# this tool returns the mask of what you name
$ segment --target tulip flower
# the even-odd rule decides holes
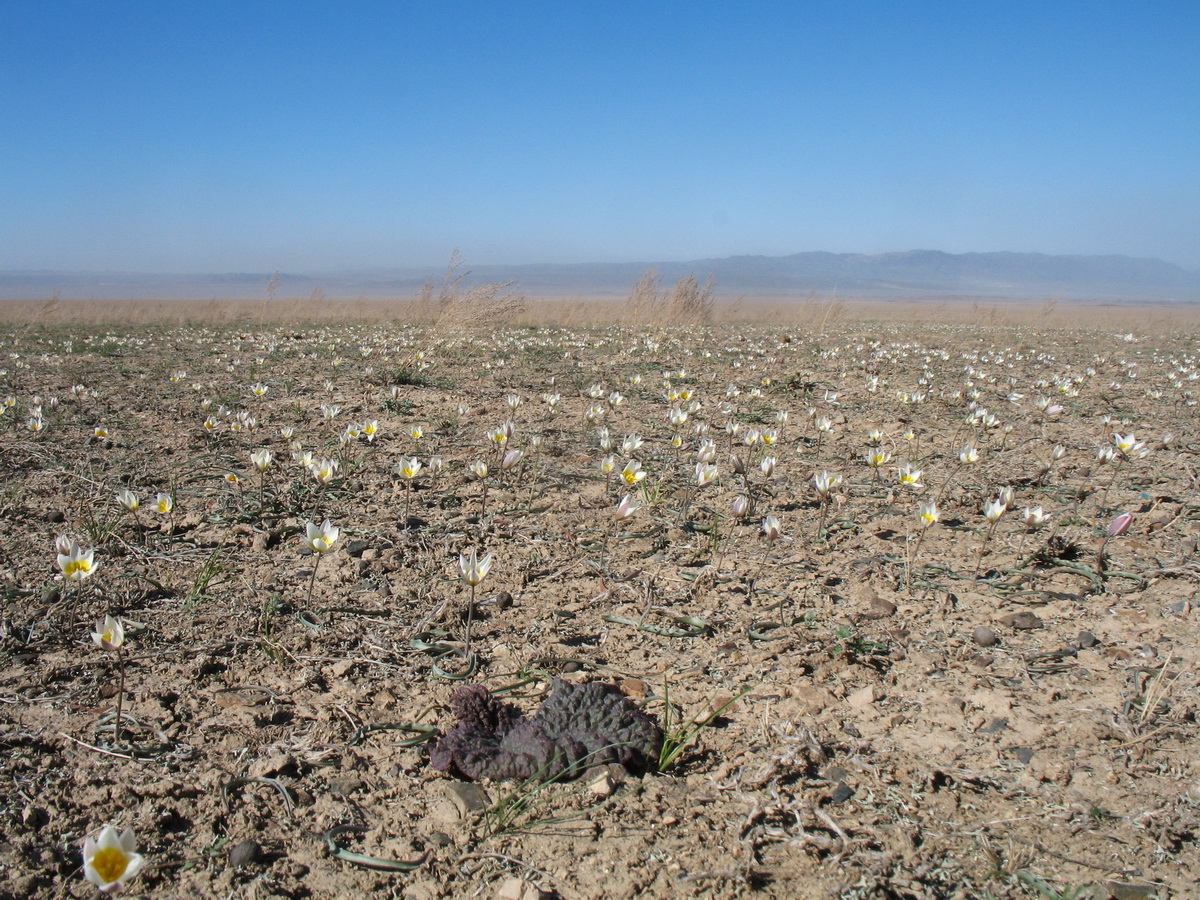
[[[715,465],[711,464],[697,463],[694,472],[694,477],[696,482],[697,488],[703,488],[713,483],[719,476],[719,470]]]
[[[1003,492],[996,499],[988,501],[984,504],[982,511],[985,518],[989,524],[982,543],[977,561],[974,577],[978,576],[987,547],[998,523],[1007,509],[1007,499]],[[1011,489],[1006,488],[1009,497],[1011,497]]]
[[[898,469],[898,475],[901,486],[915,491],[920,489],[923,485],[921,484],[922,470],[914,467],[910,463],[906,463]]]
[[[314,564],[306,599],[306,605],[310,604],[318,568],[321,559],[325,553],[329,552],[340,537],[340,528],[332,524],[328,518],[320,525],[310,521],[306,523],[306,543],[315,556]]]
[[[1024,507],[1022,519],[1026,526],[1032,530],[1040,526],[1050,517],[1044,513],[1043,509],[1040,505],[1035,507]]]
[[[128,881],[135,877],[144,866],[145,859],[136,852],[136,838],[133,830],[128,828],[120,833],[112,825],[105,825],[97,839],[86,837],[83,849],[83,867],[85,879],[101,891],[106,893],[122,889]]]
[[[117,652],[118,671],[119,673],[114,732],[114,742],[120,745],[122,734],[122,716],[125,676],[124,655],[123,648],[125,637],[123,625],[119,619],[115,619],[110,615],[106,615],[104,620],[97,624],[97,629],[91,635],[95,643],[104,650]]]
[[[1117,516],[1110,524],[1107,531],[1107,537],[1111,538],[1119,536],[1123,534],[1128,530],[1134,518],[1132,513],[1128,512],[1124,512]]]
[[[622,470],[621,475],[623,479],[628,486],[634,486],[641,482],[646,476],[646,472],[641,469],[641,463],[636,460],[629,460]]]
[[[327,484],[334,478],[339,466],[338,460],[331,458],[316,458],[312,463],[310,471],[315,479],[322,484]]]
[[[136,493],[129,490],[121,490],[116,493],[116,499],[118,503],[131,513],[136,511],[140,505],[140,500]]]
[[[170,493],[160,492],[156,495],[155,508],[157,512],[163,515],[168,515],[173,511],[174,505],[173,497]]]
[[[98,624],[97,629],[91,635],[95,643],[104,650],[116,650],[122,646],[125,638],[123,626],[119,619],[115,619],[110,615],[106,615],[105,619]]]
[[[61,549],[61,544],[56,544],[60,552],[57,555],[57,563],[64,576],[67,580],[81,583],[91,575],[97,567],[94,561],[94,550],[84,551],[77,542],[71,540],[68,545],[65,554]]]
[[[273,460],[273,455],[269,449],[264,448],[250,453],[250,460],[257,470],[261,473],[266,472]]]
[[[471,628],[475,603],[475,595],[476,587],[482,582],[489,572],[493,561],[492,553],[486,554],[482,559],[478,558],[476,549],[472,547],[469,554],[460,554],[459,561],[459,569],[463,580],[470,588],[470,600],[467,610],[464,647],[466,652],[470,656],[471,634]]]
[[[406,524],[408,520],[411,500],[412,483],[422,467],[422,463],[415,457],[401,457],[394,470],[405,480],[406,492],[404,519]]]
[[[782,535],[782,527],[779,519],[773,515],[769,515],[762,520],[761,530],[764,537],[768,542],[773,542],[779,539]]]

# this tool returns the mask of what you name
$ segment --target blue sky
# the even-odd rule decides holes
[[[468,264],[670,260],[822,250],[869,253],[920,248],[953,252],[1003,250],[1155,256],[1200,269],[1200,4],[1193,2],[708,3],[358,2],[6,2],[0,12],[0,269],[325,272],[369,266],[439,266],[457,246]]]

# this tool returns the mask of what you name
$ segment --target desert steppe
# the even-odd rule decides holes
[[[416,302],[1,303],[0,432],[0,747],[0,897],[88,897],[81,847],[105,825],[132,828],[145,864],[124,892],[145,897],[394,897],[1183,898],[1197,895],[1200,518],[1200,310],[1181,307],[1006,303],[994,300],[719,302],[702,309],[569,299],[531,302],[488,291]],[[449,699],[463,684],[479,684],[532,715],[558,680],[609,683],[665,728],[668,751],[643,771],[596,765],[577,778],[469,781],[431,767],[430,747],[455,724]],[[107,614],[123,623],[124,644],[111,650],[92,637]],[[493,564],[466,584],[470,553]]]

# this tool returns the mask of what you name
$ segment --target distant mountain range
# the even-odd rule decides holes
[[[497,265],[473,267],[465,283],[515,282],[515,289],[537,297],[624,297],[647,269],[658,271],[665,286],[692,272],[701,281],[712,275],[718,296],[781,297],[825,296],[887,298],[958,297],[1040,300],[1052,299],[1118,302],[1200,302],[1200,274],[1161,260],[1120,256],[1070,256],[1007,252],[953,254],[937,251],[918,250],[870,255],[808,252],[776,257],[744,256],[675,262]],[[42,299],[57,295],[63,299],[259,299],[267,296],[271,273],[202,274],[188,275],[112,272],[0,271],[0,299]],[[436,269],[365,269],[318,274],[279,273],[273,296],[279,299],[306,298],[316,294],[330,298],[405,298],[413,296],[426,281],[440,282],[444,272]]]

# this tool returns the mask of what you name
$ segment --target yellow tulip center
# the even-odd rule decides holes
[[[75,560],[69,561],[64,568],[64,575],[68,578],[74,578],[78,572],[86,576],[90,571],[90,565],[86,559]]]
[[[313,550],[318,553],[323,553],[329,550],[331,545],[330,542],[323,537],[318,536],[313,538],[311,544]]]
[[[92,860],[92,866],[100,876],[105,884],[110,884],[118,881],[127,869],[130,857],[120,847],[107,847],[97,851]]]

